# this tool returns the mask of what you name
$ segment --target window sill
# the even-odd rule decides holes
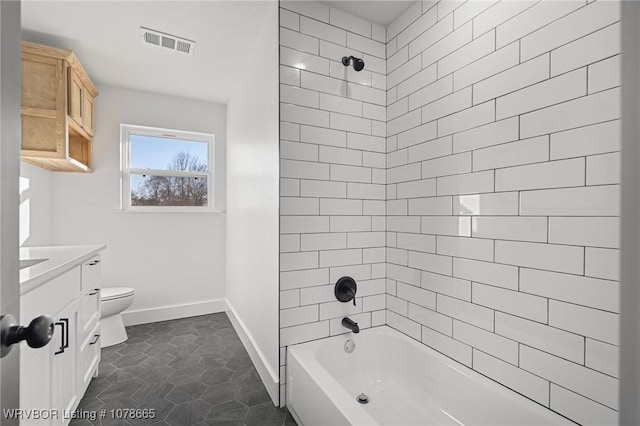
[[[211,209],[184,209],[176,208],[172,209],[162,208],[152,208],[148,209],[117,209],[112,211],[113,213],[122,214],[189,214],[224,214],[227,212],[223,210],[223,211]]]

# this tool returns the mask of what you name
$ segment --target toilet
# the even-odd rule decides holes
[[[101,347],[108,347],[126,341],[128,337],[125,328],[121,313],[131,305],[135,296],[135,289],[128,287],[107,287],[101,289],[100,294],[101,316]]]

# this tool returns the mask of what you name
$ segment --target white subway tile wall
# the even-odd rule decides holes
[[[393,290],[386,304],[395,319],[386,323],[483,374],[568,417],[585,424],[617,424],[617,362],[619,294],[617,260],[619,225],[619,3],[607,1],[458,1],[442,0],[419,16],[404,16],[389,27],[387,51],[398,51],[388,58],[388,91],[393,115],[389,115],[387,171],[387,288]],[[420,337],[413,336],[418,324],[423,328]],[[420,174],[409,172],[419,163]],[[421,58],[421,67],[415,67],[414,58]],[[420,122],[413,118],[420,111]]]
[[[386,232],[386,141],[387,113],[386,32],[384,28],[323,4],[306,2],[281,2],[280,62],[282,75],[280,88],[281,128],[281,189],[280,208],[281,224],[280,347],[348,332],[341,324],[341,319],[348,314],[362,329],[386,323]],[[333,284],[343,275],[352,276],[358,283],[356,305],[336,301]],[[366,68],[359,73],[341,63],[342,57],[351,55],[364,59]],[[408,111],[400,105],[392,114],[403,115]],[[415,178],[420,178],[420,164],[416,164]],[[287,378],[281,373],[283,390]],[[281,366],[287,364],[281,355]]]
[[[530,1],[418,0],[385,29],[315,1],[281,2],[281,347],[345,332],[339,318],[350,314],[363,328],[387,324],[484,375],[581,424],[617,424],[619,285],[620,9],[618,1],[554,0]],[[352,275],[360,285],[355,306],[334,301],[333,284],[342,275]],[[363,57],[367,66],[359,74],[339,63],[342,55]]]

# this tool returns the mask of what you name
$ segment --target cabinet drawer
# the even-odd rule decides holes
[[[100,256],[97,256],[92,259],[82,264],[81,268],[82,270],[82,291],[86,290],[93,286],[94,287],[100,287],[95,284],[99,281],[100,277],[100,263],[101,261]]]
[[[91,289],[81,295],[80,306],[80,341],[84,341],[100,319],[100,290],[98,287]]]
[[[48,282],[28,293],[24,295],[20,298],[21,316],[21,324],[27,324],[36,317],[44,314],[54,316],[67,304],[76,297],[80,290],[80,268],[76,267],[70,271]]]
[[[79,382],[79,388],[80,394],[83,394],[90,382],[98,366],[100,359],[100,344],[99,340],[100,336],[100,325],[98,322],[91,331],[91,338],[85,341],[80,353],[78,370],[79,374],[78,378]]]

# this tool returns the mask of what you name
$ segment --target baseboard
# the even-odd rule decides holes
[[[225,312],[227,308],[225,299],[217,299],[208,301],[168,306],[123,312],[122,316],[126,326],[164,321],[182,318],[221,312]]]
[[[278,374],[271,369],[266,362],[264,355],[257,346],[251,334],[246,328],[244,324],[231,304],[227,301],[227,314],[235,330],[247,351],[261,379],[275,406],[279,406],[280,386]]]

